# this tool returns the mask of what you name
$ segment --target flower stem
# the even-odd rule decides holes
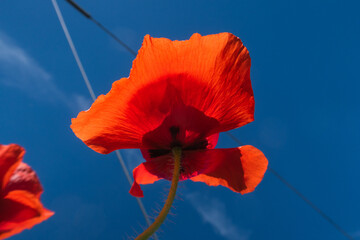
[[[174,169],[170,191],[168,195],[168,197],[163,207],[158,216],[155,220],[143,233],[138,236],[135,240],[145,240],[152,236],[154,234],[164,221],[171,208],[173,201],[175,197],[178,184],[180,175],[181,161],[181,157],[182,153],[181,148],[175,146],[172,150],[173,155],[174,159]]]

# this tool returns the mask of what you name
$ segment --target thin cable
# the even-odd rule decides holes
[[[298,190],[283,177],[276,171],[268,165],[268,170],[276,177],[286,186],[290,189],[297,195],[307,204],[314,210],[323,218],[334,227],[343,235],[347,238],[351,240],[353,240],[353,237],[351,236],[342,228],[332,219],[320,209],[311,201],[307,198]],[[241,141],[234,136],[234,135],[229,132],[226,132],[227,135],[240,145],[242,145]]]
[[[56,0],[52,0],[53,5],[63,30],[68,42],[82,75],[92,99],[95,101],[96,97],[93,91],[91,84],[88,79],[77,52],[64,20],[61,12]],[[128,181],[131,187],[133,182],[128,170],[120,153],[117,149],[115,152],[118,159],[122,167],[124,173]],[[140,198],[136,198],[137,201],[141,211],[144,216],[146,221],[149,226],[151,225],[151,222],[149,218],[145,208]],[[157,240],[158,240],[158,238],[154,233],[153,237]]]
[[[333,220],[321,210],[313,203],[308,199],[300,192],[293,186],[288,182],[277,172],[273,169],[269,167],[268,166],[268,170],[274,175],[284,184],[294,192],[304,201],[319,214],[327,221],[331,224],[341,233],[346,237],[351,240],[353,240],[353,237],[351,236]]]
[[[269,171],[275,176],[286,186],[291,190],[297,195],[314,210],[322,217],[340,232],[342,235],[351,240],[355,239],[351,236],[333,220],[308,199],[299,191],[284,178],[276,171],[270,167],[268,166]],[[133,50],[110,31],[104,27],[101,23],[92,18],[93,17],[78,5],[71,0],[65,0],[69,3],[83,15],[87,18],[91,20],[95,23],[101,28],[109,35],[113,38],[129,51],[129,53],[134,54],[132,55],[136,56],[136,54],[134,50]],[[240,141],[233,135],[229,132],[226,132],[227,135],[240,145],[242,145],[241,141]]]
[[[67,28],[63,18],[60,10],[58,6],[56,1],[52,0],[53,5],[57,14],[59,20],[63,30],[71,49],[78,66],[81,72],[83,78],[93,101],[95,101],[96,97],[87,76],[79,57]]]
[[[114,34],[99,22],[93,18],[90,14],[83,9],[77,4],[71,0],[65,0],[84,16],[95,23],[97,25],[110,36],[121,45],[130,53],[135,56],[136,56],[136,51],[135,51],[126,44]]]
[[[128,170],[124,162],[120,152],[121,151],[117,150],[115,151],[117,158],[118,158],[121,165],[124,173],[128,181],[130,186],[132,186],[133,182]],[[148,225],[149,226],[152,224],[147,214],[147,212],[141,200],[141,199],[136,197],[136,199],[141,210],[141,211],[143,214]],[[154,238],[157,240],[158,240],[157,236],[155,233]]]

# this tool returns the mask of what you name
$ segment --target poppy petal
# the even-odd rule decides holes
[[[117,149],[126,148],[139,148],[141,145],[141,137],[143,133],[141,127],[144,123],[131,121],[133,119],[124,114],[126,106],[126,100],[130,97],[127,93],[131,94],[134,92],[128,90],[127,79],[122,79],[115,82],[114,83],[110,92],[106,95],[102,95],[98,97],[89,110],[80,112],[77,118],[73,118],[71,127],[77,137],[81,139],[84,143],[92,149],[100,153],[106,154]],[[136,115],[136,112],[131,113]]]
[[[225,149],[214,149],[201,152],[194,152],[192,158],[202,162],[207,166],[202,173],[194,177],[190,178],[192,181],[199,182],[203,182],[210,186],[215,186],[222,185],[236,192],[243,194],[254,191],[255,187],[260,183],[266,171],[268,163],[267,159],[261,151],[254,147],[249,145],[248,145],[237,148]]]
[[[267,168],[268,161],[262,152],[253,146],[247,145],[238,148],[224,149],[213,149],[190,151],[183,151],[181,163],[181,168],[180,181],[190,179],[196,182],[203,182],[211,186],[216,186],[221,185],[227,187],[236,192],[245,193],[251,192],[260,183]],[[134,182],[130,192],[133,196],[140,197],[144,196],[139,184],[151,184],[158,180],[162,179],[171,180],[173,173],[173,159],[170,153],[159,157],[149,159],[133,170]]]
[[[142,163],[133,170],[133,174],[134,180],[133,184],[129,192],[132,195],[136,197],[144,197],[143,192],[139,184],[151,184],[161,179],[158,176],[154,175],[147,170],[144,164],[146,164],[147,163]]]
[[[208,163],[206,158],[199,157],[199,153],[207,153],[207,150],[188,150],[182,151],[181,168],[180,177],[180,181],[188,179],[197,175],[203,172],[207,167]],[[151,175],[156,176],[160,179],[172,180],[173,175],[174,161],[173,157],[170,150],[170,152],[164,155],[158,157],[146,159],[148,160],[142,164],[146,171]],[[145,150],[141,152],[146,152]]]
[[[31,167],[24,163],[20,163],[13,173],[4,189],[5,193],[16,190],[23,190],[33,194],[39,198],[43,191],[43,189],[40,182],[38,177],[35,172],[31,168]]]
[[[174,41],[164,38],[151,38],[148,34],[144,39],[142,46],[134,62],[130,75],[130,80],[139,84],[137,85],[148,89],[141,91],[141,96],[133,96],[142,102],[156,98],[160,99],[165,94],[155,95],[153,91],[156,85],[165,90],[170,84],[175,90],[166,100],[181,99],[185,105],[193,107],[203,112],[209,117],[214,118],[220,122],[219,131],[224,131],[245,125],[253,120],[254,106],[254,101],[250,78],[250,69],[251,61],[248,51],[239,38],[228,32],[205,36],[196,33],[187,41]],[[153,109],[158,106],[151,106],[149,102],[146,106],[138,103],[138,107],[149,107]],[[171,101],[166,101],[171,106]],[[163,104],[164,110],[167,104]]]
[[[3,199],[0,199],[0,209],[1,213],[0,218],[0,239],[4,239],[20,232],[26,229],[30,229],[35,225],[51,217],[54,213],[44,208],[36,196],[28,192],[19,190],[20,191],[12,191],[7,194]]]
[[[143,147],[151,149],[171,149],[175,145],[181,146],[185,149],[190,148],[214,148],[218,138],[215,136],[209,136],[210,131],[209,130],[217,128],[218,122],[213,118],[208,117],[202,112],[190,106],[186,106],[181,102],[174,104],[169,114],[157,128],[147,133],[143,136]]]
[[[141,164],[133,170],[134,183],[133,184],[130,191],[130,194],[136,197],[143,197],[143,193],[141,189],[139,184],[151,184],[161,179],[165,179],[171,181],[173,174],[174,162],[172,154],[168,152],[168,154],[158,157],[149,159],[145,162]],[[198,151],[184,151],[182,158],[182,164],[181,168],[180,181],[188,179],[199,174],[199,172],[203,169],[206,164],[203,158],[203,161],[193,161],[193,153]]]
[[[215,133],[217,134],[214,134],[208,137],[207,139],[208,143],[207,147],[208,149],[212,149],[215,148],[216,145],[218,141],[219,137],[219,133]]]
[[[21,162],[25,153],[25,151],[21,146],[14,144],[4,145],[0,144],[0,191],[4,189],[4,188],[7,184],[11,176]]]
[[[99,153],[108,153],[116,149],[127,148],[149,148],[143,144],[143,135],[159,127],[164,120],[171,112],[174,106],[180,102],[201,112],[219,123],[208,129],[207,136],[241,126],[253,121],[254,101],[250,78],[250,58],[247,50],[239,38],[229,33],[223,33],[214,35],[202,36],[196,33],[188,41],[173,41],[163,38],[153,38],[145,36],[143,44],[134,62],[129,78],[124,78],[114,82],[111,91],[106,95],[100,96],[88,111],[80,112],[77,118],[73,119],[71,127],[75,134],[88,146]]]

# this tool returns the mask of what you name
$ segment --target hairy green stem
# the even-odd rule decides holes
[[[177,147],[176,147],[172,149],[173,156],[174,158],[174,169],[170,191],[168,195],[168,197],[163,207],[158,216],[155,220],[143,233],[138,236],[135,240],[145,240],[149,238],[154,234],[164,221],[171,208],[173,201],[175,197],[178,184],[180,175],[181,163],[181,157],[182,153],[181,148]]]

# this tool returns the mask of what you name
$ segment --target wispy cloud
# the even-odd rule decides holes
[[[216,199],[211,199],[204,196],[196,193],[186,195],[186,197],[201,216],[204,221],[212,226],[215,231],[226,239],[233,240],[233,239],[242,240],[248,240],[251,234],[251,232],[242,229],[236,226],[232,220],[226,215],[226,209],[224,204]]]
[[[79,95],[67,95],[60,90],[56,84],[52,75],[43,68],[23,49],[19,46],[9,37],[4,33],[0,31],[0,84],[9,87],[17,89],[23,92],[32,98],[52,103],[60,102],[60,103],[64,104],[72,110],[83,110],[86,100],[86,98]],[[77,105],[78,102],[81,105]]]

